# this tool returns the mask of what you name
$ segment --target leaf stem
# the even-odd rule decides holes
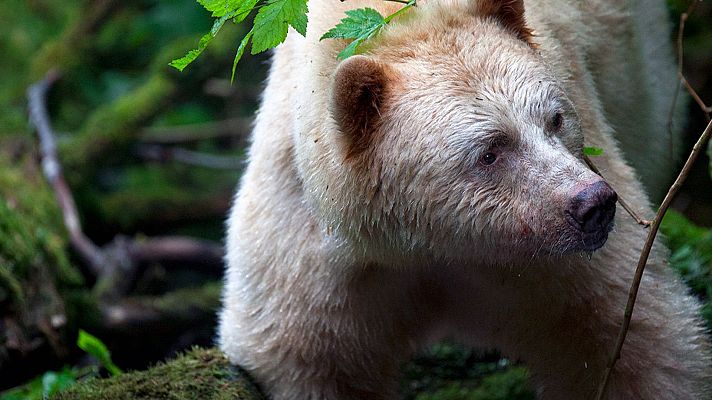
[[[412,7],[416,6],[416,0],[411,0],[407,2],[405,6],[393,13],[384,18],[384,25],[388,23],[394,18],[406,11]],[[384,0],[387,1],[395,1],[400,3],[403,1],[399,0]]]

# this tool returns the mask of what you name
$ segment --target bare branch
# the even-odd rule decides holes
[[[227,137],[233,137],[243,139],[247,137],[251,129],[252,120],[248,118],[233,118],[220,121],[171,127],[159,127],[147,128],[143,130],[140,140],[145,143],[158,144],[170,144],[192,142],[202,140]]]
[[[241,169],[244,165],[244,159],[241,157],[216,155],[198,152],[180,148],[174,148],[155,145],[141,145],[136,148],[136,152],[138,156],[144,159],[163,162],[172,161],[177,161],[185,164],[207,168],[214,169],[234,170]]]
[[[96,277],[103,272],[104,258],[100,250],[82,231],[76,205],[64,178],[57,154],[55,136],[49,120],[46,104],[47,93],[52,85],[59,79],[60,75],[56,70],[50,70],[45,78],[30,87],[27,92],[30,124],[36,129],[40,143],[42,170],[54,192],[62,212],[65,226],[69,234],[71,245],[80,256]]]
[[[52,129],[46,106],[47,93],[52,84],[60,77],[56,71],[50,71],[44,79],[28,88],[29,115],[31,124],[35,127],[40,141],[42,169],[45,176],[53,190],[59,204],[70,239],[70,243],[99,282],[99,297],[107,300],[119,298],[127,292],[140,266],[150,264],[161,264],[168,268],[181,265],[201,266],[210,273],[220,274],[222,270],[222,247],[212,242],[181,237],[166,237],[154,238],[138,241],[122,236],[115,237],[113,241],[101,248],[85,235],[82,229],[75,201],[64,178],[57,154],[55,135]],[[216,163],[216,159],[202,158],[203,163],[207,160]],[[228,163],[224,160],[220,160],[223,167]],[[178,160],[186,154],[179,153]]]
[[[676,41],[677,47],[677,55],[678,59],[677,68],[677,74],[681,85],[684,86],[687,91],[698,105],[704,114],[708,122],[710,121],[712,111],[712,107],[707,106],[691,85],[690,85],[683,72],[684,51],[683,40],[686,21],[697,6],[698,0],[693,0],[686,11],[680,15],[678,32]],[[672,107],[670,111],[669,121],[670,129],[672,124],[672,117],[679,92],[679,85],[674,95],[673,100]],[[672,128],[669,133],[672,134]]]
[[[167,236],[165,237],[150,238],[139,241],[134,241],[130,253],[134,262],[144,264],[161,264],[165,266],[177,266],[184,265],[196,268],[200,267],[205,272],[211,272],[218,276],[222,275],[223,269],[223,260],[224,252],[222,246],[212,241],[175,236]]]
[[[693,148],[688,158],[676,180],[670,188],[658,210],[652,224],[638,262],[635,273],[633,282],[630,289],[623,322],[617,339],[615,348],[610,358],[602,381],[599,386],[596,399],[602,400],[611,374],[620,355],[630,324],[639,288],[651,249],[664,215],[675,196],[686,179],[694,163],[712,134],[712,121],[710,121]]]

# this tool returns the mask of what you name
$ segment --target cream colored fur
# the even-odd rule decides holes
[[[492,20],[480,18],[472,12],[474,0],[425,1],[372,42],[366,55],[394,71],[377,136],[361,154],[346,158],[350,144],[330,112],[338,53],[345,42],[317,39],[351,8],[369,6],[388,14],[399,6],[388,2],[310,0],[309,29],[306,39],[294,33],[275,52],[261,110],[257,117],[249,162],[228,223],[226,284],[220,321],[220,347],[232,361],[247,369],[273,399],[395,399],[399,367],[413,352],[445,337],[482,349],[496,349],[528,366],[540,399],[592,399],[618,331],[635,265],[647,232],[619,208],[608,242],[591,256],[564,251],[570,244],[559,214],[569,194],[598,178],[580,161],[583,142],[606,150],[594,160],[616,192],[645,216],[653,215],[643,187],[619,150],[618,142],[642,172],[652,190],[661,191],[670,164],[650,164],[667,156],[667,134],[662,113],[675,83],[665,38],[664,3],[639,0],[631,10],[614,1],[526,1],[526,24],[535,31],[536,51]],[[644,278],[629,335],[611,381],[606,399],[708,399],[710,353],[698,316],[699,306],[666,265],[666,249],[656,244]],[[477,166],[477,155],[487,148],[483,132],[507,131],[512,155],[487,171]],[[565,111],[565,130],[559,135],[546,134],[537,115],[546,115],[558,104]]]

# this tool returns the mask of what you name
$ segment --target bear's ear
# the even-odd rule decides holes
[[[474,0],[474,11],[476,15],[483,17],[489,17],[495,19],[507,29],[516,34],[518,38],[533,47],[537,47],[533,41],[533,31],[526,26],[524,4],[523,0]]]
[[[335,74],[332,90],[330,110],[342,133],[349,142],[348,156],[361,151],[367,148],[374,133],[381,121],[381,110],[392,75],[388,66],[364,55],[355,55],[344,60],[338,67]]]

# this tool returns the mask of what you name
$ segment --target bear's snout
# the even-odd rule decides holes
[[[605,182],[600,180],[589,185],[576,194],[569,202],[566,212],[569,217],[569,222],[582,233],[583,237],[592,239],[587,245],[597,248],[603,245],[608,233],[612,228],[614,219],[617,199],[617,193]]]

